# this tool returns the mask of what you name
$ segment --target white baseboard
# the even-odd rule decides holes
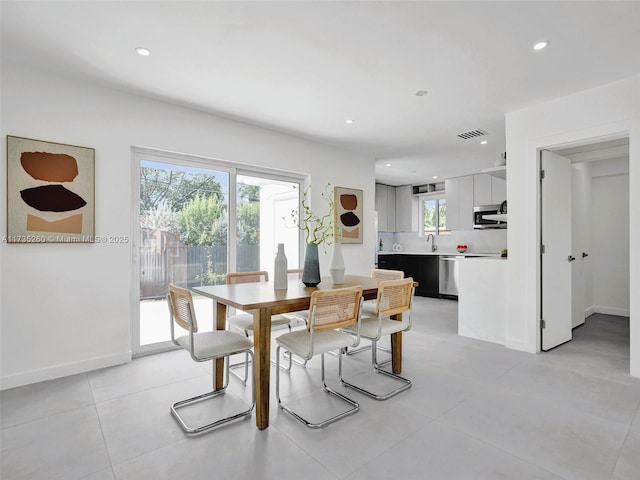
[[[104,357],[89,359],[83,361],[53,366],[42,369],[5,376],[0,379],[0,390],[8,389],[40,382],[77,374],[130,362],[132,358],[132,352],[129,351]]]
[[[616,316],[630,317],[630,309],[623,309],[615,307],[595,306],[594,309],[594,313],[598,313]]]
[[[591,315],[595,313],[595,308],[593,305],[585,310],[585,318],[586,318]]]

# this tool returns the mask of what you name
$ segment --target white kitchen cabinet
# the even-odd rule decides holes
[[[506,180],[494,176],[491,177],[492,204],[500,204],[507,199],[506,192]]]
[[[492,204],[492,188],[491,181],[492,177],[487,174],[477,174],[473,176],[473,191],[474,205],[487,205]]]
[[[445,183],[446,213],[446,219],[447,229],[452,230],[460,230],[460,202],[459,198],[460,194],[459,192],[460,188],[460,177],[447,179],[446,178]]]
[[[384,184],[376,184],[375,195],[375,208],[378,213],[378,231],[389,232],[395,232],[396,201],[396,197],[395,188]]]
[[[418,199],[413,195],[412,186],[410,185],[395,187],[395,232],[414,232],[418,230]]]
[[[387,227],[387,199],[386,201],[387,191],[386,186],[381,184],[375,184],[375,200],[374,207],[377,213],[377,227],[378,231],[386,231]]]
[[[473,176],[466,176],[449,179],[445,181],[445,192],[447,208],[447,230],[471,230],[473,227],[473,206],[474,202],[473,193]]]
[[[474,205],[484,205],[499,204],[506,199],[506,180],[484,173],[473,175],[473,199]]]

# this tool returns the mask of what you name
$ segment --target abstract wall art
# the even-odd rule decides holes
[[[7,135],[7,243],[94,243],[95,217],[95,149]]]
[[[335,207],[334,230],[334,238],[338,239],[339,243],[345,244],[352,243],[363,243],[363,191],[361,190],[339,187],[334,187],[334,203]]]

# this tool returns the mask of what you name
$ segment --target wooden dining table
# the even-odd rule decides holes
[[[289,279],[287,290],[274,290],[274,282],[262,282],[193,287],[193,292],[212,299],[216,302],[214,317],[215,329],[222,330],[226,328],[227,307],[232,307],[252,314],[254,321],[254,347],[256,402],[256,426],[261,430],[269,426],[270,357],[271,337],[271,316],[305,310],[309,308],[312,291],[348,287],[358,285],[362,286],[364,299],[373,299],[377,297],[378,285],[381,280],[367,276],[345,275],[343,283],[334,285],[329,277],[323,279],[317,287],[307,287],[298,279]],[[392,369],[394,373],[401,373],[402,342],[402,331],[391,335],[392,361]],[[224,378],[224,359],[217,359],[213,365],[214,389],[218,390],[223,387]]]

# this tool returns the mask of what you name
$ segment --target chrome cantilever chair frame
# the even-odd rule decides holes
[[[362,287],[348,287],[346,288],[313,292],[311,297],[309,322],[305,331],[298,331],[282,335],[276,339],[277,345],[276,394],[279,407],[310,428],[320,428],[359,411],[359,404],[352,399],[328,387],[326,383],[324,353],[334,349],[339,351],[338,356],[339,360],[338,375],[342,381],[342,351],[347,347],[356,347],[360,339],[360,311],[362,304]],[[324,391],[340,399],[352,407],[347,410],[321,421],[312,422],[305,418],[283,403],[280,394],[280,371],[279,364],[280,356],[279,351],[283,347],[291,351],[305,360],[309,360],[318,352],[321,356],[321,378]],[[353,304],[348,306],[354,309],[348,317],[331,321],[322,320],[316,324],[318,316],[325,316],[324,308],[335,304],[324,304],[323,299],[332,296],[353,297]],[[356,325],[355,336],[336,330],[341,324]],[[325,345],[316,344],[316,338],[320,342],[325,341]],[[346,315],[347,309],[343,306],[342,315]],[[335,316],[338,309],[330,313]],[[322,351],[317,352],[319,347]]]
[[[189,434],[198,434],[240,418],[250,416],[255,406],[255,382],[252,380],[252,403],[248,409],[201,426],[191,428],[180,415],[178,409],[212,398],[225,394],[229,383],[229,359],[230,355],[247,352],[253,357],[252,346],[239,334],[227,331],[216,331],[199,333],[191,295],[190,291],[170,284],[167,298],[170,314],[170,325],[171,339],[174,344],[188,350],[192,359],[197,362],[201,362],[225,358],[226,379],[223,388],[173,403],[170,408],[172,414],[184,431]],[[188,327],[188,335],[175,338],[174,320],[182,327]],[[202,349],[204,356],[199,356],[196,352],[196,341],[202,339]],[[178,296],[183,303],[182,308],[177,304]],[[222,346],[227,343],[227,347]]]
[[[368,390],[351,382],[341,379],[342,384],[377,400],[386,400],[411,387],[412,382],[400,375],[382,369],[383,364],[377,362],[377,341],[384,335],[409,331],[411,327],[411,309],[414,293],[413,278],[382,281],[379,286],[376,308],[376,316],[362,316],[361,337],[372,341],[372,364],[375,372],[392,378],[400,382],[401,386],[386,393],[379,394]],[[390,316],[402,313],[402,322],[391,320]],[[403,289],[403,295],[398,296],[398,291],[388,295],[386,290]],[[353,333],[352,328],[348,327],[344,330]]]

